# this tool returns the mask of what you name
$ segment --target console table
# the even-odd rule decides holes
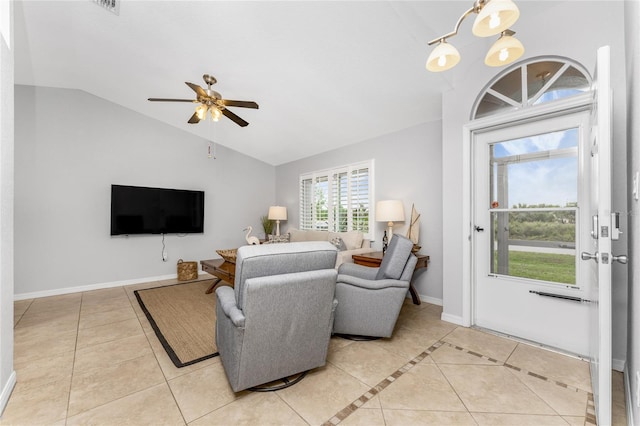
[[[357,264],[369,267],[379,267],[382,261],[383,256],[383,252],[374,252],[362,254],[352,255],[352,258],[355,264]],[[421,254],[414,254],[418,259],[415,270],[428,267],[429,257],[428,255]],[[409,289],[413,304],[420,305],[421,303],[420,297],[412,283],[410,282]]]
[[[235,263],[227,262],[223,259],[211,259],[200,261],[203,271],[208,273],[216,277],[216,279],[204,293],[209,294],[213,292],[215,288],[222,280],[232,285],[233,287],[235,279]]]

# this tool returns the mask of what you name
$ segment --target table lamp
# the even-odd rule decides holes
[[[280,236],[280,230],[279,226],[280,224],[280,220],[287,220],[287,212],[286,207],[282,206],[270,206],[268,214],[268,220],[276,220],[276,236]]]
[[[388,229],[387,234],[388,240],[391,241],[393,229],[393,222],[400,222],[405,220],[404,215],[404,210],[402,202],[399,200],[385,200],[376,202],[376,210],[375,214],[377,222],[387,222]]]

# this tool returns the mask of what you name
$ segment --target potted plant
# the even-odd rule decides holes
[[[274,224],[272,220],[268,219],[268,215],[265,215],[260,217],[260,218],[265,235],[265,239],[268,239],[268,235],[271,235],[273,231]]]

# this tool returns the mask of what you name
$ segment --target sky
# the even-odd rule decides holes
[[[522,162],[508,165],[508,172],[509,185],[508,198],[509,208],[518,203],[529,204],[551,204],[564,207],[568,202],[577,202],[577,187],[578,165],[577,156],[571,157]],[[502,142],[494,144],[494,154],[496,158],[500,158],[522,154],[574,147],[578,147],[578,128],[566,130],[514,140]]]

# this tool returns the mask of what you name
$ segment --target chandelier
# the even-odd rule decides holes
[[[429,56],[426,65],[427,70],[434,72],[444,71],[452,68],[462,59],[457,49],[446,40],[456,35],[463,20],[473,13],[477,14],[472,30],[473,34],[479,37],[487,37],[500,34],[499,38],[490,48],[485,58],[485,64],[489,66],[501,66],[511,63],[520,57],[524,52],[523,44],[512,35],[516,34],[508,28],[518,20],[519,10],[512,0],[476,0],[471,8],[464,12],[457,22],[453,31],[429,42],[428,45],[438,44]]]

